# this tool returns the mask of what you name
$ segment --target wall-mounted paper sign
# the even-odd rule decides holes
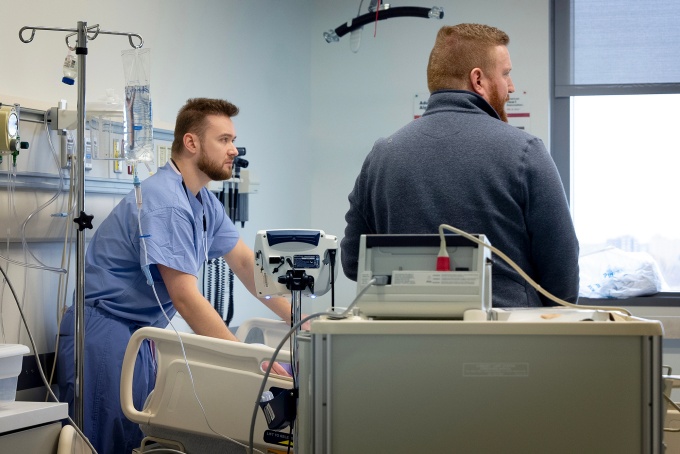
[[[428,93],[419,93],[415,94],[413,107],[414,111],[414,119],[420,118],[425,111],[427,107],[428,101],[430,94]]]
[[[530,113],[528,105],[528,97],[526,91],[517,92],[510,94],[510,98],[505,107],[509,124],[529,132],[531,128]]]

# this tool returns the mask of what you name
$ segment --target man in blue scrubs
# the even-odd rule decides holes
[[[199,98],[189,100],[179,111],[176,122],[171,161],[141,184],[141,207],[133,190],[113,210],[97,230],[90,243],[85,258],[85,283],[84,432],[99,453],[129,453],[141,444],[142,434],[138,425],[126,419],[120,407],[119,386],[124,353],[132,332],[143,326],[165,327],[177,310],[196,334],[237,341],[220,316],[198,290],[197,274],[206,259],[222,257],[249,291],[255,296],[253,252],[242,240],[221,204],[205,186],[211,181],[230,179],[234,158],[239,154],[234,144],[236,134],[232,120],[239,108],[224,100]],[[74,387],[74,318],[72,305],[61,322],[58,361],[60,400],[68,402],[73,415]],[[154,364],[151,347],[140,348],[135,369],[133,391],[136,408],[142,407],[155,382]],[[290,322],[290,304],[284,297],[261,301],[285,321]],[[286,374],[277,364],[275,372]],[[154,281],[153,287],[147,283],[149,277]]]

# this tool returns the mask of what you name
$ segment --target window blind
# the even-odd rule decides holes
[[[571,0],[571,52],[562,56],[570,59],[571,79],[567,84],[582,85],[653,84],[680,83],[680,0]]]

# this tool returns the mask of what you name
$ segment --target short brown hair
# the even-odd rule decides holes
[[[501,45],[508,46],[509,38],[506,33],[494,27],[480,24],[465,23],[452,26],[444,26],[439,31],[429,58],[427,71],[428,87],[431,93],[443,89],[468,89],[469,73],[475,68],[479,68],[486,72],[492,70],[495,63],[492,52],[495,47]]]
[[[184,106],[179,110],[176,121],[174,132],[174,138],[172,146],[172,155],[175,156],[182,150],[183,144],[183,138],[186,133],[194,133],[202,138],[207,126],[205,119],[209,115],[216,115],[225,116],[230,118],[236,116],[240,110],[235,105],[225,100],[205,98],[194,98],[188,100]]]

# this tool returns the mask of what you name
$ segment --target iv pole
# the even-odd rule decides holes
[[[92,220],[94,216],[84,213],[85,175],[85,117],[86,113],[85,104],[87,40],[93,40],[100,34],[127,36],[130,44],[133,48],[138,49],[143,46],[143,40],[141,36],[136,34],[100,30],[99,25],[88,27],[86,22],[78,21],[76,29],[37,27],[26,26],[21,28],[19,32],[19,39],[25,43],[29,43],[33,40],[36,30],[41,30],[71,32],[65,37],[67,48],[74,50],[69,43],[70,36],[78,35],[75,50],[78,60],[78,71],[77,134],[78,138],[76,163],[71,164],[78,182],[77,209],[80,217],[73,219],[78,225],[76,248],[76,280],[75,321],[75,343],[74,354],[75,376],[74,419],[77,427],[83,427],[84,417],[83,397],[84,383],[84,260],[85,253],[84,236],[84,228],[93,229]],[[24,30],[31,30],[30,38],[23,38]],[[140,39],[137,46],[133,41],[133,37]]]

